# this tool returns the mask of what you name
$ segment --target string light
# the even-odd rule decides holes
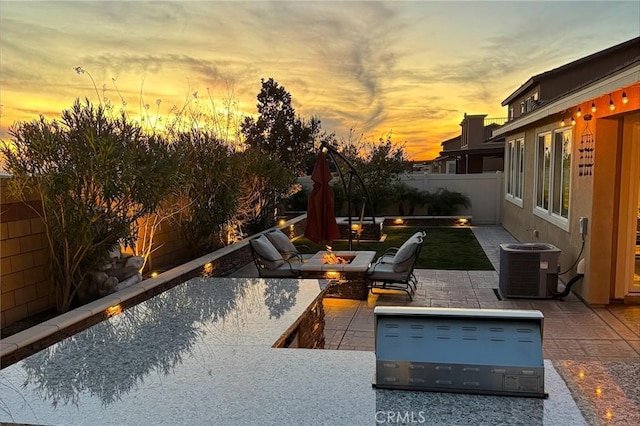
[[[576,121],[574,117],[572,115],[571,120],[571,124],[574,125],[576,124]]]
[[[622,96],[622,102],[623,104],[627,104],[628,103],[628,99],[625,91],[624,93],[623,91]]]
[[[609,107],[611,111],[615,110],[615,106],[612,99],[611,100],[611,95],[609,94],[610,101],[609,103]]]
[[[592,102],[591,109],[591,110],[594,114],[596,111],[596,106],[594,102]]]
[[[576,114],[578,118],[579,117],[582,115],[581,110],[581,108],[579,107]]]

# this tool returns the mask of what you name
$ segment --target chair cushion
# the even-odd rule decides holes
[[[288,259],[293,255],[297,253],[297,249],[287,236],[280,230],[276,230],[264,234],[272,244],[281,254],[284,259]]]
[[[377,281],[384,282],[392,282],[405,283],[410,275],[407,271],[402,272],[398,272],[394,271],[393,265],[389,264],[373,264],[368,270],[367,274],[369,280],[373,282]]]
[[[269,240],[263,234],[259,238],[253,239],[250,241],[255,251],[259,256],[261,261],[267,269],[272,270],[276,269],[286,262],[280,253]]]
[[[395,272],[404,272],[410,270],[414,260],[416,252],[420,243],[417,239],[410,238],[399,248],[393,260],[393,268]]]

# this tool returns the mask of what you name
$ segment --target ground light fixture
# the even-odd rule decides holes
[[[116,305],[109,306],[106,311],[106,313],[107,317],[111,317],[119,314],[122,312],[122,308],[120,304],[116,304]]]

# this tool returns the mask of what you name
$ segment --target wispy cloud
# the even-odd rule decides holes
[[[0,18],[0,59],[3,112],[2,126],[10,120],[29,118],[34,110],[48,113],[66,108],[74,96],[92,96],[93,88],[87,77],[74,74],[73,67],[80,65],[90,71],[100,89],[106,83],[110,97],[114,78],[122,95],[137,99],[143,87],[145,98],[162,98],[164,105],[179,104],[193,91],[225,97],[230,87],[243,113],[253,114],[261,78],[273,77],[291,93],[298,113],[306,118],[317,115],[326,131],[344,135],[354,126],[375,139],[389,132],[419,159],[440,150],[439,143],[457,132],[463,112],[503,114],[500,102],[529,77],[638,35],[638,2],[582,2],[578,9],[575,2],[298,2],[276,1],[244,2],[192,1],[162,2],[76,1],[72,2],[3,2]]]

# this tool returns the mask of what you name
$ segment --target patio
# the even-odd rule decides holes
[[[325,280],[258,279],[253,262],[235,273],[234,277],[196,277],[128,309],[14,365],[1,369],[0,380],[2,390],[0,422],[37,424],[293,424],[487,424],[536,424],[541,425],[640,424],[640,392],[637,385],[640,378],[640,306],[611,306],[592,309],[573,296],[564,301],[544,300],[501,301],[496,297],[497,272],[417,270],[419,285],[415,300],[409,304],[405,294],[371,296],[365,301],[322,299]],[[548,399],[389,390],[372,388],[375,366],[373,327],[374,305],[534,309],[544,312],[545,391]],[[287,334],[294,322],[309,310],[324,314],[324,349],[273,348],[274,341]],[[497,266],[499,244],[513,240],[499,225],[472,229],[493,263]],[[42,325],[17,337],[32,340],[70,317],[58,318],[57,324]],[[114,296],[84,309],[103,310],[116,300]],[[134,288],[118,296],[121,301],[144,288]],[[173,271],[167,275],[182,275],[185,271]],[[184,270],[192,270],[195,265],[183,265]],[[316,309],[321,300],[324,310]],[[85,311],[70,315],[86,315]],[[160,285],[145,281],[148,286]]]
[[[543,342],[544,358],[551,361],[566,383],[586,419],[592,424],[611,422],[615,424],[640,424],[640,392],[637,385],[640,379],[640,305],[611,305],[600,307],[588,307],[573,294],[562,300],[529,300],[521,299],[499,300],[494,290],[498,290],[498,273],[494,271],[464,271],[416,270],[418,286],[412,302],[402,293],[375,295],[370,294],[367,301],[324,299],[325,319],[325,349],[374,351],[374,307],[381,305],[469,308],[518,309],[539,309],[544,315],[544,337]],[[494,267],[499,270],[499,244],[517,241],[500,226],[473,227],[474,233]],[[241,277],[250,276],[256,273],[251,264],[233,275]]]

